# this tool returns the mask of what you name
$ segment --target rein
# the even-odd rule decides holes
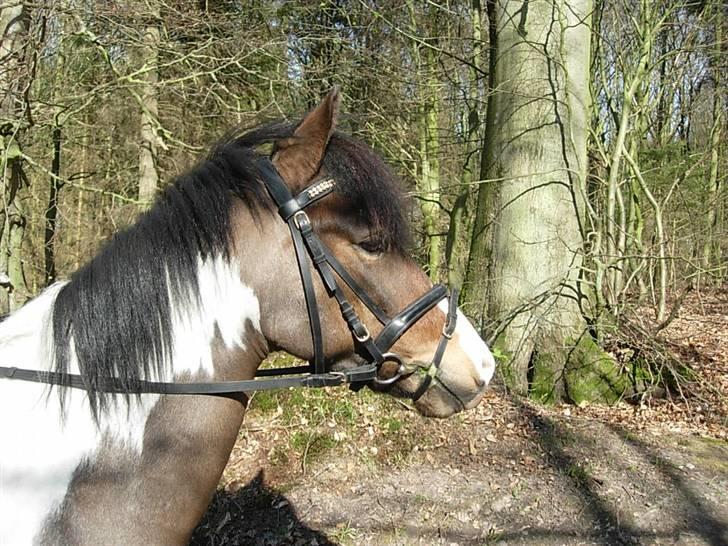
[[[238,393],[296,387],[323,387],[349,384],[355,391],[372,382],[386,387],[420,370],[424,372],[423,381],[411,398],[416,401],[428,390],[438,374],[440,364],[449,340],[455,329],[457,317],[457,290],[452,291],[447,318],[433,359],[426,367],[421,365],[405,366],[398,354],[389,351],[399,338],[447,295],[447,289],[441,284],[436,285],[391,318],[380,308],[346,270],[314,232],[305,208],[333,192],[336,184],[330,179],[315,182],[294,197],[269,159],[261,158],[257,163],[263,183],[278,208],[278,213],[290,229],[303,286],[314,351],[314,361],[305,366],[258,370],[255,375],[260,379],[233,381],[183,383],[139,380],[131,383],[123,382],[116,378],[100,378],[94,390],[115,394],[139,394],[143,393],[224,396]],[[343,317],[354,339],[356,352],[366,360],[366,364],[339,371],[326,371],[323,339],[311,268],[311,262],[319,275],[329,296],[336,299]],[[0,378],[11,379],[89,390],[85,378],[77,374],[22,369],[13,367],[0,367]],[[374,339],[346,297],[337,281],[338,276],[384,327]],[[384,378],[380,374],[383,365],[389,362],[398,365],[394,375]]]

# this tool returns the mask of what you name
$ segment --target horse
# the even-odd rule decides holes
[[[364,385],[397,396],[414,398],[415,408],[425,416],[444,417],[477,406],[494,372],[494,357],[469,321],[407,254],[409,232],[402,189],[388,167],[366,144],[335,129],[341,98],[336,88],[297,123],[272,122],[221,140],[201,162],[172,182],[134,224],[110,238],[95,257],[65,280],[54,284],[0,323],[0,414],[2,418],[0,460],[0,544],[186,544],[210,502],[237,437],[258,367],[271,351],[285,351],[305,361],[316,361],[316,373],[307,379],[315,386],[343,378]],[[243,386],[215,397],[193,389],[184,396],[142,385],[180,386],[215,384]],[[325,262],[341,266],[333,275],[323,275]],[[349,277],[346,285],[332,287],[332,277]],[[18,369],[28,369],[36,375],[19,381]],[[306,261],[300,255],[301,231],[305,235]],[[379,354],[377,365],[368,367],[372,352]],[[382,350],[371,341],[389,339]]]

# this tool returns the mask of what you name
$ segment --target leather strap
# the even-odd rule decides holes
[[[413,324],[419,320],[440,301],[447,296],[447,290],[443,285],[437,284],[423,296],[409,305],[395,317],[389,321],[377,337],[375,342],[382,351],[386,351],[393,346],[396,342]]]
[[[157,382],[141,380],[128,384],[115,378],[100,378],[93,389],[104,393],[133,394],[147,393],[189,395],[227,395],[235,393],[277,389],[292,387],[317,387],[336,386],[351,382],[368,381],[374,378],[377,372],[376,366],[372,364],[343,371],[297,377],[282,377],[278,378],[215,382],[199,382],[183,383]],[[30,370],[12,367],[0,367],[0,378],[11,379],[62,386],[86,390],[92,389],[81,375],[46,371]],[[277,370],[263,370],[268,373]]]
[[[433,380],[437,378],[446,347],[454,332],[457,321],[457,309],[459,290],[456,288],[451,291],[447,317],[436,351],[431,364],[427,369],[422,382],[418,388],[412,395],[413,402],[419,400],[429,388]],[[458,401],[462,403],[456,395],[455,397]]]
[[[357,296],[373,314],[382,325],[389,323],[389,318],[385,312],[372,300],[368,294],[354,279],[346,270],[342,265],[328,249],[324,248],[323,251],[327,262],[336,273],[344,282]]]
[[[324,373],[325,369],[323,339],[316,298],[309,260],[300,231],[296,225],[295,216],[288,220],[289,227],[294,245],[295,252],[302,281],[312,339],[314,355],[313,369],[315,373]]]

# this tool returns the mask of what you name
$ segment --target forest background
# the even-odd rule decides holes
[[[228,130],[305,112],[334,84],[343,92],[346,117],[339,127],[375,147],[402,179],[413,201],[414,252],[432,279],[463,287],[460,304],[495,350],[502,382],[513,392],[543,401],[608,401],[651,394],[682,393],[700,378],[690,364],[669,348],[662,336],[688,293],[724,286],[727,271],[728,231],[726,224],[726,4],[720,0],[666,0],[274,1],[50,0],[35,2],[0,0],[0,311],[9,312],[92,257],[106,238],[133,220],[175,176],[188,168]]]

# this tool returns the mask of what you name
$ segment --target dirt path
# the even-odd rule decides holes
[[[255,397],[222,481],[222,486],[192,544],[313,545],[562,545],[630,545],[635,544],[728,545],[728,431],[724,415],[712,414],[709,406],[693,403],[688,411],[685,405],[660,402],[651,407],[622,404],[614,408],[561,406],[546,408],[512,398],[496,387],[476,410],[445,421],[427,420],[390,398],[344,391],[294,391]],[[720,336],[697,337],[711,356],[706,362],[721,380],[726,351]]]
[[[219,494],[194,544],[480,544],[728,544],[728,445],[725,441],[655,429],[638,434],[622,426],[572,414],[573,409],[549,410],[509,400],[496,394],[458,423],[428,421],[402,409],[403,428],[363,441],[343,444],[319,452],[315,443],[308,446],[307,461],[303,466],[303,453],[287,445],[282,428],[276,441],[261,431],[243,434],[225,477],[225,490]],[[281,460],[276,442],[291,450],[286,461]],[[257,429],[262,421],[250,418],[248,426]],[[367,427],[361,427],[358,432],[367,439]]]

